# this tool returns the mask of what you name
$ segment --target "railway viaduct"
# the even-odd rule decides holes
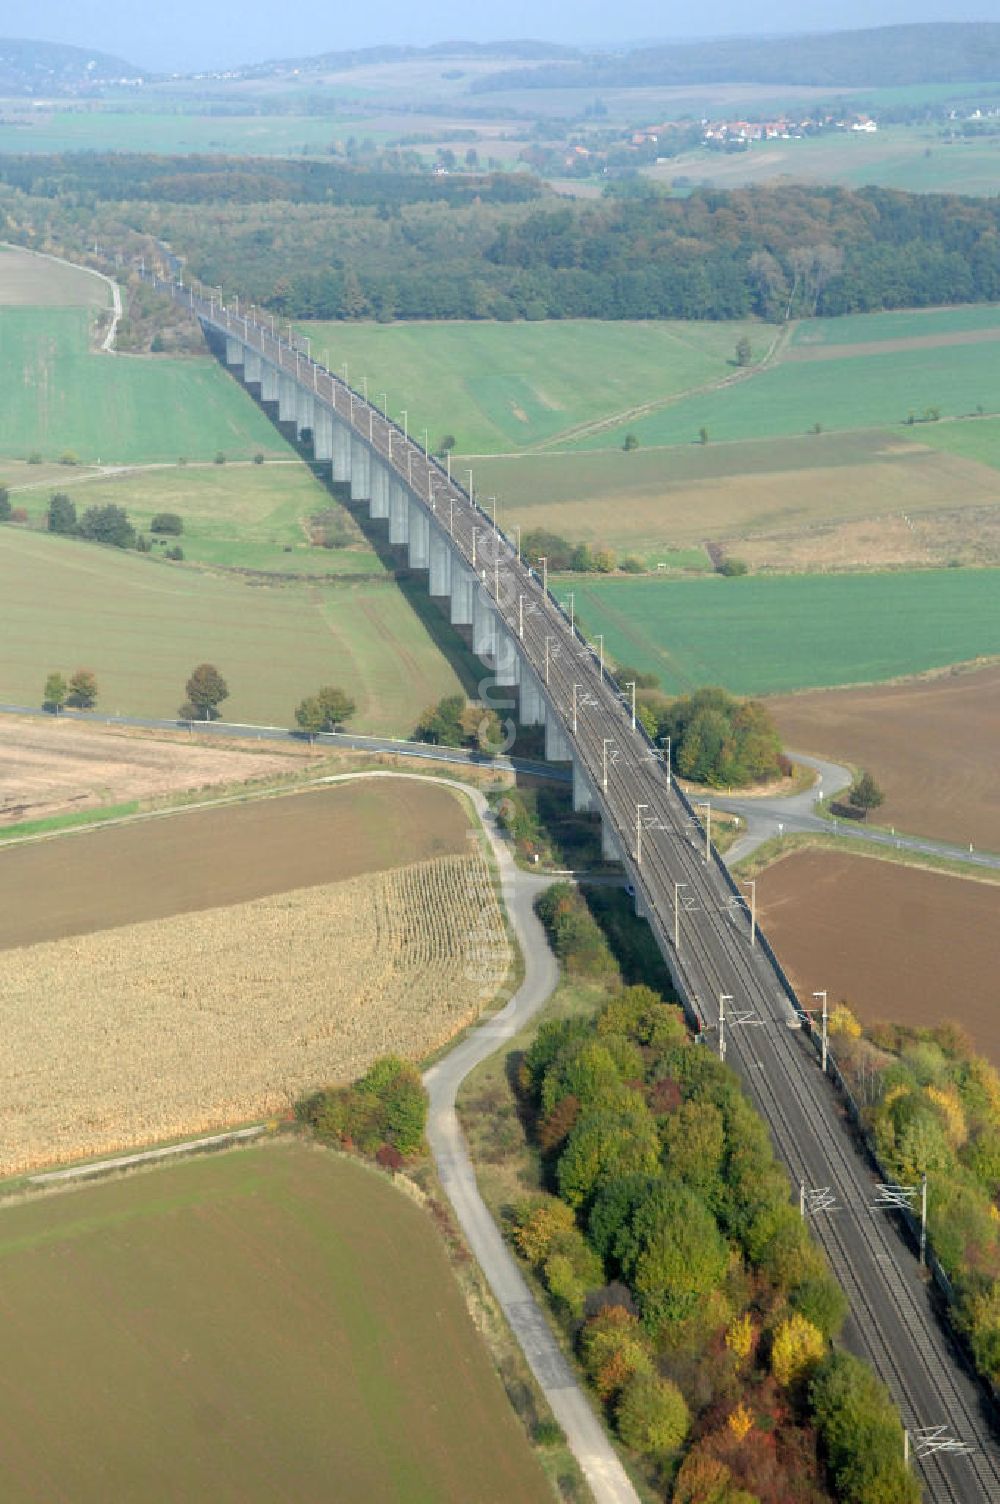
[[[313,454],[388,533],[389,543],[405,548],[410,568],[427,573],[428,589],[456,625],[471,630],[472,645],[496,687],[491,703],[503,714],[505,700],[523,724],[544,726],[546,758],[572,765],[574,806],[595,811],[602,823],[604,852],[622,862],[691,1021],[740,1074],[800,1195],[801,1207],[851,1302],[844,1341],[869,1361],[891,1389],[907,1429],[911,1457],[934,1504],[984,1504],[1000,1500],[1000,1461],[992,1403],[973,1378],[936,1311],[939,1293],[920,1265],[898,1216],[880,1207],[875,1171],[850,1130],[830,1075],[821,1068],[818,1044],[809,1020],[695,814],[601,661],[538,575],[474,497],[471,476],[465,488],[388,416],[311,358],[307,341],[297,340],[177,281],[154,279],[198,318],[215,353],[286,432],[310,438]]]

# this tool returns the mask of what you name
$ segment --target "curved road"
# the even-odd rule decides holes
[[[487,800],[478,790],[455,784],[474,803],[498,864],[505,906],[522,953],[525,979],[503,1009],[467,1034],[454,1049],[425,1073],[424,1080],[431,1100],[427,1134],[440,1179],[467,1240],[583,1472],[597,1504],[639,1504],[639,1498],[588,1399],[572,1371],[480,1193],[455,1108],[456,1094],[468,1074],[512,1037],[547,1002],[559,979],[558,967],[534,909],[534,899],[553,879],[520,872],[497,831]]]

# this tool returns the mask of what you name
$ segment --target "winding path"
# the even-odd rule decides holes
[[[441,1183],[469,1244],[583,1472],[597,1504],[639,1504],[639,1498],[588,1399],[566,1359],[481,1196],[455,1109],[457,1091],[472,1069],[512,1038],[550,997],[559,979],[558,966],[534,910],[534,899],[553,879],[520,872],[498,833],[485,796],[465,785],[458,785],[476,807],[498,866],[504,903],[524,960],[524,981],[503,1009],[473,1030],[423,1076],[431,1100],[427,1134]]]

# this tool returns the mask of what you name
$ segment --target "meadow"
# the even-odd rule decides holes
[[[222,704],[226,720],[291,725],[296,704],[322,684],[336,682],[357,700],[356,729],[377,734],[409,735],[425,707],[462,688],[457,672],[438,644],[454,647],[457,640],[419,585],[380,580],[325,585],[298,580],[264,584],[8,526],[0,529],[0,597],[4,604],[4,632],[0,647],[0,684],[5,702],[39,706],[45,677],[54,669],[92,668],[100,686],[99,707],[107,712],[172,717],[184,698],[184,685],[196,663],[214,662],[228,682],[230,697]]]
[[[522,1501],[541,1504],[552,1497],[464,1303],[432,1219],[384,1178],[345,1158],[292,1143],[272,1143],[198,1159],[10,1207],[3,1213],[0,1265],[7,1297],[1,1322],[5,1348],[18,1354],[16,1381],[7,1382],[0,1430],[5,1498],[13,1504],[41,1504],[57,1498],[100,1504],[111,1498],[210,1499],[260,1504],[283,1498],[391,1499],[407,1504]]]
[[[212,359],[125,356],[92,351],[90,336],[90,313],[84,307],[0,307],[0,456],[23,458],[33,451],[50,461],[69,450],[83,463],[108,462],[176,461],[178,457],[211,461],[219,450],[231,458],[251,458],[256,451],[287,456],[290,450],[274,428]]]
[[[622,444],[626,432],[633,432],[642,445],[680,445],[697,443],[703,427],[711,442],[809,433],[818,423],[822,430],[888,428],[907,434],[910,416],[919,424],[917,435],[937,424],[919,422],[933,408],[944,419],[1000,410],[1000,364],[996,342],[965,342],[928,346],[912,341],[881,351],[836,355],[820,360],[784,359],[754,374],[750,379],[699,395],[683,397],[633,421],[567,441],[571,447],[598,448]]]
[[[569,321],[554,322],[477,323],[303,323],[300,330],[311,337],[314,350],[338,372],[346,361],[352,385],[359,390],[365,374],[369,393],[378,404],[385,390],[393,417],[408,403],[409,433],[419,437],[426,425],[432,446],[446,433],[454,435],[458,452],[474,456],[526,449],[544,443],[562,443],[575,429],[734,375],[736,341],[748,334],[759,358],[774,339],[775,330],[744,323]]]
[[[815,137],[753,144],[748,151],[729,154],[700,148],[675,156],[647,170],[647,175],[660,183],[673,184],[680,178],[687,181],[680,186],[701,185],[728,188],[787,179],[859,187],[871,184],[912,192],[943,192],[993,196],[1000,170],[1000,141],[988,139],[946,142],[936,126],[883,126],[875,134],[838,132]]]
[[[608,656],[658,675],[665,690],[677,693],[716,682],[739,694],[766,694],[803,688],[883,681],[1000,653],[1000,573],[990,570],[951,570],[866,574],[773,576],[696,580],[560,578],[553,586],[558,597],[574,591],[577,619],[590,638],[603,631]]]
[[[307,466],[295,458],[258,465],[251,462],[150,466],[98,474],[64,469],[50,489],[27,480],[30,490],[13,490],[12,503],[25,508],[33,525],[42,525],[51,490],[59,489],[72,496],[79,513],[89,506],[115,504],[124,508],[139,531],[149,534],[150,524],[157,512],[180,514],[185,528],[181,536],[152,540],[155,548],[180,544],[187,562],[281,574],[384,574],[383,565],[345,509],[340,506]],[[311,520],[332,508],[347,546],[329,549],[313,545]]]

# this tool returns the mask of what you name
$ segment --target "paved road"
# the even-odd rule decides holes
[[[714,1044],[733,1061],[770,1128],[777,1152],[802,1190],[815,1233],[847,1293],[851,1312],[844,1337],[886,1380],[915,1442],[916,1464],[935,1504],[978,1504],[1000,1500],[1000,1459],[983,1396],[952,1349],[950,1336],[939,1323],[916,1260],[885,1213],[873,1211],[875,1176],[843,1124],[838,1102],[800,1028],[801,1015],[764,948],[750,945],[748,912],[716,852],[704,856],[700,828],[688,800],[666,778],[661,759],[632,720],[617,688],[599,671],[597,655],[488,515],[390,421],[339,380],[269,332],[205,301],[193,309],[214,331],[242,339],[303,385],[357,434],[451,536],[456,550],[492,600],[501,623],[545,689],[550,711],[564,731],[625,866],[685,1005]],[[928,1426],[968,1449],[968,1455],[928,1448]]]
[[[1000,855],[894,831],[868,827],[864,824],[827,818],[814,812],[819,798],[830,799],[850,784],[850,770],[833,763],[795,752],[789,752],[795,761],[815,767],[819,776],[812,788],[798,795],[761,798],[720,795],[711,797],[712,808],[739,815],[746,823],[746,831],[726,852],[726,864],[733,868],[766,841],[783,834],[806,833],[848,837],[866,842],[888,852],[903,851],[950,860],[981,869],[1000,870]]]
[[[638,1504],[638,1497],[587,1398],[560,1349],[519,1268],[480,1195],[454,1105],[458,1089],[469,1072],[513,1037],[546,1002],[558,981],[558,967],[533,908],[535,898],[553,879],[523,873],[515,867],[506,844],[500,839],[484,796],[463,786],[463,791],[474,800],[498,863],[505,904],[524,959],[524,981],[502,1011],[471,1032],[424,1076],[430,1099],[428,1137],[441,1182],[466,1237],[585,1476],[597,1504]]]
[[[409,758],[511,771],[561,782],[568,782],[572,775],[566,768],[524,758],[494,757],[474,750],[388,738],[345,733],[320,733],[313,740],[315,745],[374,753],[384,752]],[[105,714],[97,712],[64,710],[59,713],[58,720],[74,720],[86,723],[147,729],[189,732],[193,741],[218,737],[301,744],[305,739],[301,733],[280,727],[219,721],[190,723],[176,720]],[[0,703],[0,714],[22,715],[54,720],[52,713],[33,706]]]

